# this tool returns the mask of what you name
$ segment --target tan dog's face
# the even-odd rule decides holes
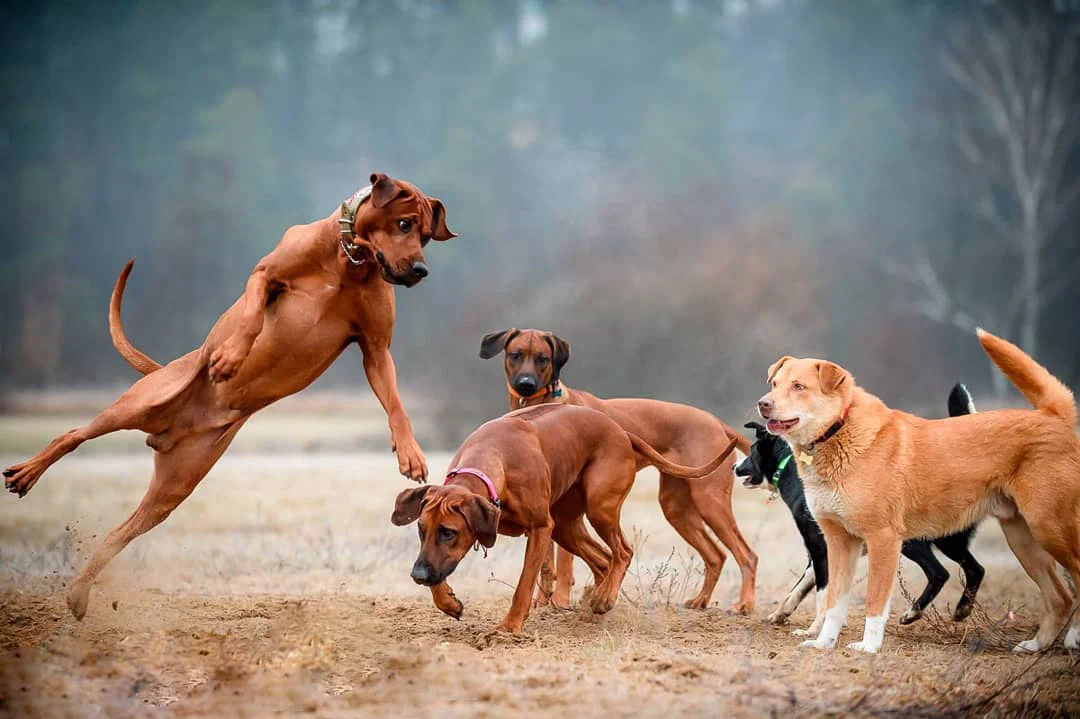
[[[508,384],[523,397],[527,397],[558,381],[560,371],[570,357],[570,344],[552,333],[533,329],[520,330],[511,329],[490,333],[482,339],[479,357],[486,359],[494,356],[500,352],[504,352],[504,369]]]
[[[377,173],[370,177],[372,188],[370,199],[361,206],[355,230],[357,235],[371,243],[373,256],[387,282],[412,287],[426,277],[428,272],[423,251],[429,240],[444,241],[457,236],[447,228],[443,203],[436,198],[428,197],[412,184]]]
[[[784,436],[796,444],[804,445],[814,441],[842,416],[850,402],[854,381],[846,370],[831,362],[810,358],[797,359],[786,355],[769,368],[767,380],[771,388],[758,402],[758,409],[770,433]]]
[[[416,583],[431,586],[441,583],[453,572],[460,561],[477,541],[485,547],[493,547],[497,533],[499,509],[485,498],[477,495],[460,486],[436,486],[426,485],[401,492],[397,497],[391,522],[399,527],[418,520],[420,551],[410,574]]]

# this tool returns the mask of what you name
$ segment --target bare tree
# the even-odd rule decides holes
[[[957,88],[974,101],[952,129],[955,145],[968,168],[973,209],[997,239],[1012,249],[1019,263],[1020,278],[1000,320],[1010,330],[1018,317],[1021,346],[1030,354],[1037,355],[1040,314],[1076,276],[1077,266],[1054,267],[1046,260],[1052,245],[1080,199],[1080,179],[1066,165],[1080,138],[1080,78],[1078,67],[1080,44],[1071,22],[1041,3],[1011,4],[1002,2],[989,4],[971,20],[956,27],[941,56],[944,69]]]

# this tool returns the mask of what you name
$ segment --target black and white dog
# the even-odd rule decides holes
[[[817,636],[824,617],[824,593],[828,582],[827,548],[824,538],[808,507],[790,447],[783,439],[767,432],[764,426],[755,421],[743,425],[756,431],[756,440],[749,455],[735,469],[736,476],[744,477],[744,486],[753,487],[769,484],[777,491],[790,510],[807,549],[809,561],[803,575],[777,609],[767,619],[773,624],[783,624],[814,586],[817,591],[815,621],[807,630],[795,630],[796,635]],[[932,545],[961,566],[965,580],[965,591],[954,612],[954,621],[962,621],[970,614],[974,599],[985,573],[984,569],[969,551],[969,546],[976,524],[963,531],[933,540],[908,540],[903,543],[902,553],[920,566],[928,580],[926,588],[900,620],[900,624],[908,624],[919,619],[927,606],[933,601],[949,578],[949,573],[934,556]],[[973,401],[965,386],[959,383],[951,391],[948,401],[949,416],[975,413]]]

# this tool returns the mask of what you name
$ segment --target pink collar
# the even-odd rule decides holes
[[[496,507],[501,507],[500,501],[494,483],[485,473],[478,469],[466,467],[451,469],[447,474],[443,485],[449,484],[451,479],[460,474],[468,474],[478,477],[486,486],[489,494],[489,498]]]

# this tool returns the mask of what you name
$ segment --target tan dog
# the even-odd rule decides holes
[[[603,414],[588,408],[552,405],[516,411],[485,423],[470,435],[455,454],[445,486],[425,486],[401,492],[396,502],[391,522],[400,526],[419,520],[420,552],[411,573],[415,582],[431,587],[433,601],[444,612],[458,619],[464,608],[445,581],[476,542],[485,547],[493,547],[497,534],[528,537],[524,563],[509,612],[497,628],[502,631],[519,633],[529,612],[533,588],[545,558],[549,556],[551,540],[585,560],[593,573],[596,587],[590,606],[596,614],[608,612],[614,605],[633,553],[620,528],[620,510],[634,479],[639,455],[671,475],[689,478],[707,475],[726,462],[735,445],[734,439],[705,467],[684,467],[667,461],[642,439],[622,429]],[[588,535],[582,516],[588,519],[610,553]]]
[[[688,465],[701,464],[718,455],[733,437],[740,452],[749,453],[750,441],[707,412],[685,405],[648,399],[601,399],[585,391],[569,388],[560,381],[560,372],[570,358],[570,343],[546,331],[509,329],[484,336],[479,356],[486,359],[504,352],[504,365],[510,409],[546,403],[562,403],[592,408],[601,411],[627,431],[635,433],[669,460]],[[741,572],[741,591],[733,610],[749,615],[754,607],[757,557],[739,531],[732,509],[732,462],[727,462],[709,476],[689,481],[666,473],[661,469],[659,500],[666,519],[701,556],[706,569],[700,593],[685,603],[688,608],[707,608],[726,556],[706,530],[707,525],[733,554]],[[548,560],[537,598],[542,605],[550,594],[552,603],[561,608],[569,608],[573,571],[571,554],[561,549],[558,557],[556,585],[552,594],[550,564]],[[644,457],[639,457],[637,469],[654,464]]]
[[[1055,560],[1065,567],[1080,588],[1080,444],[1075,433],[1076,410],[1071,391],[1012,343],[978,330],[979,341],[991,359],[1032,403],[1036,410],[1002,410],[929,421],[886,407],[878,398],[856,386],[853,377],[838,365],[822,360],[784,357],[769,368],[768,380],[772,388],[757,404],[770,432],[783,436],[792,446],[809,505],[826,538],[830,570],[825,619],[818,638],[804,642],[804,647],[833,648],[846,621],[854,565],[865,542],[869,569],[864,637],[848,648],[874,653],[881,647],[902,541],[911,538],[934,538],[956,532],[990,515],[997,518],[1016,557],[1041,590],[1044,608],[1036,637],[1018,644],[1016,651],[1037,651],[1049,647],[1068,619],[1074,600],[1055,573]],[[1065,639],[1066,647],[1075,648],[1080,638],[1080,620],[1075,619]]]
[[[76,619],[85,616],[91,583],[108,562],[131,541],[163,521],[192,491],[225,451],[245,421],[258,410],[311,384],[351,343],[359,344],[368,381],[387,413],[401,473],[419,481],[427,475],[426,462],[399,396],[390,344],[395,315],[393,284],[412,286],[428,274],[422,249],[429,239],[447,240],[455,236],[446,226],[444,205],[408,183],[373,173],[370,187],[353,194],[331,217],[288,229],[275,249],[261,260],[249,277],[244,295],[220,317],[202,346],[163,367],[130,345],[120,323],[120,301],[132,262],[122,272],[114,289],[109,326],[117,349],[132,366],[146,375],[86,426],[57,437],[39,455],[3,471],[8,489],[21,497],[29,491],[48,467],[87,440],[121,429],[137,429],[148,433],[147,444],[155,450],[151,485],[134,513],[110,533],[69,588],[68,604]]]

